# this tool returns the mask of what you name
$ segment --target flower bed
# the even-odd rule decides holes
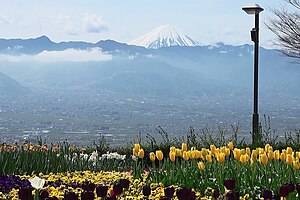
[[[227,146],[217,147],[213,145],[208,148],[197,149],[184,143],[180,148],[171,146],[169,152],[164,152],[158,149],[150,152],[144,150],[140,144],[135,144],[132,151],[133,155],[121,155],[117,153],[110,153],[99,155],[96,150],[81,149],[71,146],[64,148],[53,146],[49,149],[44,146],[38,146],[27,144],[20,147],[10,146],[0,147],[0,160],[3,171],[0,177],[0,199],[17,199],[23,195],[28,199],[38,196],[37,191],[39,190],[40,198],[47,196],[48,199],[98,199],[102,198],[111,199],[142,199],[146,198],[153,199],[205,199],[209,198],[220,199],[253,199],[257,198],[274,199],[284,198],[291,199],[298,199],[300,191],[300,162],[300,152],[296,151],[289,147],[280,151],[267,144],[264,148],[251,149],[247,148],[242,149],[236,148],[231,141]],[[43,186],[30,182],[36,175],[46,182]],[[20,176],[6,175],[4,174],[20,174]],[[4,173],[8,169],[10,173]],[[24,163],[28,165],[23,168]]]

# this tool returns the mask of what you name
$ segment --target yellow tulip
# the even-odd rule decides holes
[[[189,156],[187,151],[184,151],[183,154],[183,159],[187,161],[188,159],[189,161]]]
[[[195,159],[199,159],[199,158],[203,159],[203,156],[201,151],[197,150],[195,150]]]
[[[234,146],[233,142],[230,141],[228,144],[228,146],[230,150],[233,150]]]
[[[246,155],[241,155],[240,158],[240,162],[243,164],[247,163],[249,159],[249,158],[248,154],[244,154]]]
[[[267,165],[268,163],[268,156],[265,154],[261,154],[260,157],[260,161],[263,165]]]
[[[181,157],[182,157],[183,153],[181,149],[176,149],[176,156]]]
[[[207,156],[206,154],[206,158],[207,162],[211,163],[212,161],[212,156],[208,154]]]
[[[246,155],[247,153],[249,157],[251,154],[251,150],[248,146],[246,149]]]
[[[204,157],[205,156],[208,154],[208,150],[206,148],[202,148],[201,151]]]
[[[235,148],[233,152],[234,156],[235,159],[238,160],[239,160],[241,153],[240,149]]]
[[[271,145],[268,149],[268,152],[272,151],[273,153],[273,147]]]
[[[286,162],[289,166],[290,165],[293,163],[293,156],[291,154],[287,154],[286,157]]]
[[[163,158],[163,152],[161,150],[157,150],[156,153],[156,157],[160,162]]]
[[[192,159],[195,159],[196,157],[196,150],[192,150],[189,156],[191,160]]]
[[[251,158],[251,159],[253,162],[257,160],[257,156],[256,155],[252,153]]]
[[[268,152],[269,150],[270,144],[266,144],[265,147],[265,152]]]
[[[220,153],[220,152],[226,154],[226,147],[224,146],[219,148],[219,152],[218,153]]]
[[[144,150],[143,149],[139,149],[138,156],[140,158],[144,158]]]
[[[187,151],[187,144],[186,143],[182,143],[182,151]]]
[[[258,148],[258,154],[260,155],[265,153],[265,150],[262,148]]]
[[[151,152],[149,156],[151,161],[153,161],[151,162],[155,161],[156,157],[154,153],[155,152]]]
[[[211,154],[214,155],[216,152],[216,146],[214,145],[210,145]]]
[[[134,144],[134,150],[137,154],[138,153],[140,148],[140,144]]]
[[[217,153],[216,159],[217,157],[217,161],[220,163],[223,163],[225,160],[225,154],[223,153],[219,153],[218,155]]]
[[[138,151],[137,153],[134,147],[133,150],[133,154],[136,158],[138,155]]]
[[[225,152],[226,156],[229,156],[230,154],[230,149],[229,148],[225,148]]]
[[[172,151],[169,153],[169,157],[172,162],[174,162],[176,157],[176,152]]]
[[[255,157],[256,158],[257,157],[259,153],[258,149],[256,149],[252,151],[252,153],[251,157]]]
[[[280,160],[282,161],[286,161],[286,153],[282,152],[280,155]]]
[[[240,152],[241,156],[242,155],[246,154],[246,150],[245,149],[241,149]]]
[[[205,168],[205,166],[203,162],[202,161],[198,163],[198,167],[202,172]]]
[[[271,160],[275,157],[275,153],[272,151],[270,151],[267,153],[269,160]]]
[[[192,156],[191,155],[191,151],[189,151],[191,150],[187,151],[187,155],[189,158],[190,160]]]
[[[170,152],[175,152],[176,150],[177,149],[173,146],[171,147],[170,148]]]
[[[293,165],[296,170],[298,170],[300,168],[300,164],[298,160],[294,160],[296,161],[293,161]]]
[[[275,160],[279,160],[280,158],[280,151],[279,150],[275,150],[274,153],[275,155],[274,156]]]
[[[284,149],[281,151],[285,154],[287,154],[287,150],[285,149]]]
[[[287,150],[287,154],[292,154],[293,153],[293,149],[291,147],[287,147],[286,152]]]

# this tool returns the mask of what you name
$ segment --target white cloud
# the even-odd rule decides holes
[[[107,61],[112,59],[112,56],[110,54],[106,54],[102,52],[100,48],[91,48],[93,49],[85,50],[71,49],[67,49],[63,51],[44,51],[36,55],[29,55],[25,54],[19,55],[14,55],[0,54],[0,61],[15,62],[48,62],[46,63],[55,62],[86,62],[93,61],[97,62],[102,61]]]
[[[86,15],[82,20],[82,24],[83,30],[89,33],[97,33],[102,32],[108,29],[106,25],[102,20],[101,18],[95,15]]]
[[[87,15],[79,19],[72,18],[69,16],[63,15],[59,15],[57,19],[57,22],[60,27],[67,33],[71,35],[78,35],[82,33],[99,33],[104,31],[107,30],[107,25],[102,21],[101,17],[100,17],[96,15]]]

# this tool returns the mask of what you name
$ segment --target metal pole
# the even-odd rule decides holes
[[[253,117],[253,121],[252,134],[253,132],[252,142],[255,143],[259,141],[259,123],[258,104],[258,60],[259,42],[259,14],[255,14],[255,29],[256,35],[255,33],[254,50],[254,104]]]

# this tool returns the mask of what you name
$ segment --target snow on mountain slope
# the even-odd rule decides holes
[[[198,41],[194,40],[177,29],[170,25],[161,25],[150,32],[128,43],[130,45],[142,46],[148,48],[157,49],[162,47],[177,46],[197,46],[201,44]]]

